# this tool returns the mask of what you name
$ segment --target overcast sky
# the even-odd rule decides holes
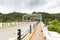
[[[56,13],[60,12],[60,0],[0,0],[0,12],[5,13],[13,12],[14,11],[21,12],[30,13],[34,11],[39,12],[43,12]]]

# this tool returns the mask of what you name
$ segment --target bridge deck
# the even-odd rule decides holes
[[[37,28],[34,34],[33,34],[31,39],[29,40],[46,40],[44,36],[43,35],[42,24],[43,23],[39,23],[37,26]]]

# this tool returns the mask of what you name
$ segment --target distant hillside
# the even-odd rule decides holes
[[[22,16],[28,14],[26,13],[14,12],[6,14],[4,14],[0,13],[0,22],[5,22],[18,21],[22,21]],[[52,14],[51,14],[44,12],[32,12],[32,14],[42,14],[43,23],[44,21],[46,23],[53,20],[54,19],[58,19],[60,22],[60,13]]]
[[[50,22],[51,21],[55,19],[58,19],[60,22],[60,13],[56,13],[52,14],[44,12],[34,12],[31,14],[42,14],[42,18],[44,23]]]
[[[26,14],[25,13],[15,12],[11,12],[13,13],[3,14],[0,16],[0,23],[2,19],[2,22],[9,22],[13,21],[11,22],[16,21],[22,21],[22,16]]]

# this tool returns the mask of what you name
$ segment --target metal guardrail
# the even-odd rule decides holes
[[[17,40],[21,40],[25,38],[29,32],[31,35],[32,30],[36,27],[36,26],[38,23],[35,24],[33,24],[33,29],[32,28],[32,26],[30,25],[28,30],[26,31],[22,34],[21,33],[21,29],[18,29],[18,31],[17,36],[18,34]]]

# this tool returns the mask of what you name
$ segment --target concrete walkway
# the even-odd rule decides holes
[[[43,35],[42,24],[42,22],[40,22],[37,26],[37,28],[34,34],[33,34],[31,39],[29,40],[46,40],[44,36]]]

